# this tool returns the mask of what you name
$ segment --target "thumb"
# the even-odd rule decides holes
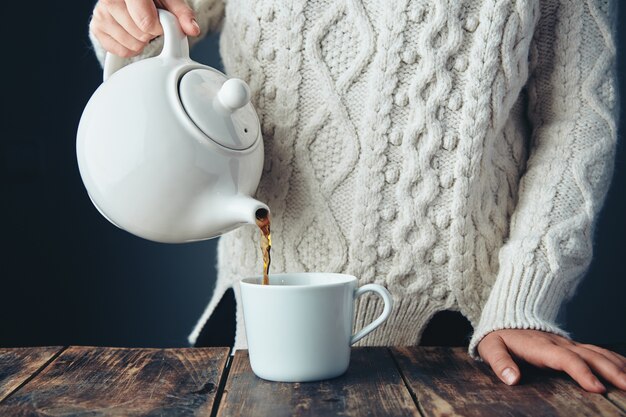
[[[480,357],[489,364],[495,374],[507,385],[514,385],[518,383],[521,375],[519,368],[513,360],[503,339],[498,335],[491,333],[484,337],[478,346],[478,350]]]
[[[161,0],[161,2],[165,8],[176,16],[183,31],[189,36],[198,36],[201,31],[195,17],[194,11],[190,8],[184,0]]]

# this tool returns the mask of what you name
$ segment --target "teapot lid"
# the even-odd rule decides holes
[[[182,105],[187,114],[199,129],[210,139],[225,147],[236,150],[243,150],[252,146],[258,137],[260,128],[257,115],[250,101],[250,92],[246,82],[236,78],[226,79],[222,73],[209,69],[195,69],[188,72],[181,77],[179,84],[179,94]]]

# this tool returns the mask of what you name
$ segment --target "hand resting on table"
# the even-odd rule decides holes
[[[537,330],[513,329],[504,329],[491,332],[481,340],[478,346],[478,351],[482,359],[489,364],[496,375],[505,383],[509,385],[515,385],[520,381],[521,373],[514,359],[518,359],[541,368],[549,368],[567,373],[583,388],[588,391],[598,393],[604,393],[607,388],[599,381],[598,376],[622,390],[626,390],[626,358],[614,352],[594,345],[578,343],[561,336]]]

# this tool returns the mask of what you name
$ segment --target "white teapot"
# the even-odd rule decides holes
[[[92,202],[107,219],[117,226],[138,236],[158,242],[180,243],[212,238],[245,224],[254,224],[256,219],[270,213],[266,205],[250,197],[258,186],[263,166],[263,142],[258,117],[250,101],[250,92],[246,82],[235,78],[229,79],[218,70],[190,60],[188,42],[175,17],[167,11],[159,10],[159,16],[164,32],[164,48],[159,56],[138,61],[120,69],[121,58],[108,54],[104,70],[104,81],[94,93],[83,112],[77,132],[77,156],[81,176]]]

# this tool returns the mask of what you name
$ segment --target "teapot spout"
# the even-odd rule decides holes
[[[267,217],[270,212],[267,205],[246,195],[238,194],[229,198],[224,209],[227,214],[231,217],[231,222],[234,224],[239,224],[244,223],[256,225],[257,223],[257,219],[261,219]]]
[[[256,200],[246,195],[240,194],[225,196],[226,195],[217,196],[213,195],[209,198],[205,200],[199,200],[193,211],[185,218],[188,220],[185,224],[184,233],[184,239],[176,240],[189,242],[214,238],[233,230],[245,224],[251,224],[256,225],[257,216],[260,218],[267,217],[270,213],[267,205]]]

